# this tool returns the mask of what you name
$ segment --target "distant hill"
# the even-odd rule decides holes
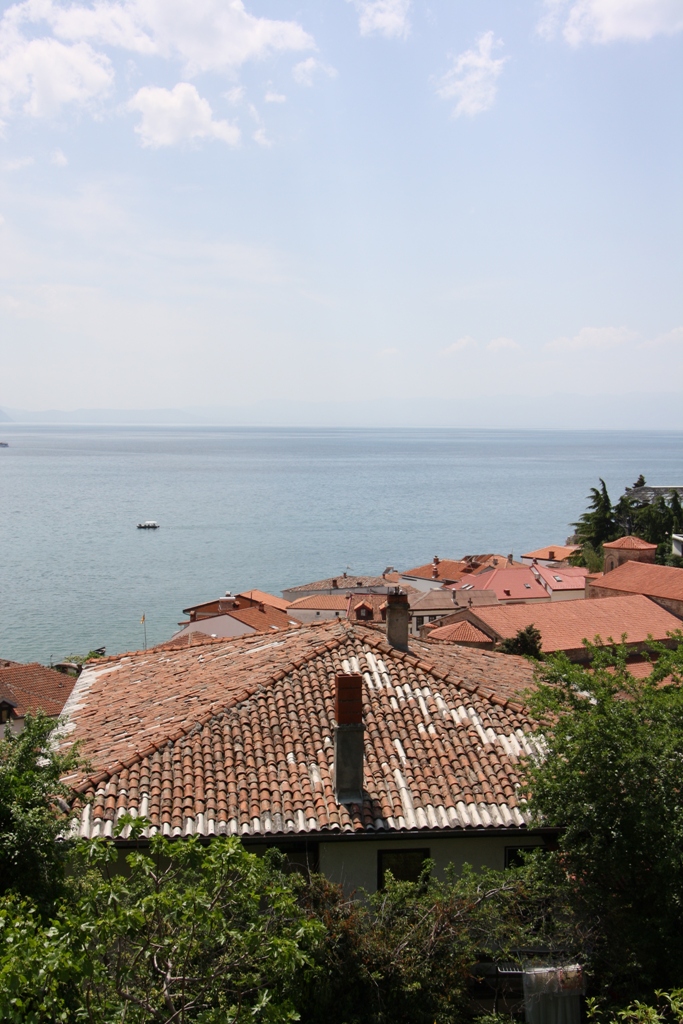
[[[1,409],[0,410],[0,422],[12,422],[12,420],[10,416]]]

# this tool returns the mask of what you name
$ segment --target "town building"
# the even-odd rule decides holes
[[[211,637],[233,637],[282,629],[290,629],[298,625],[298,621],[290,617],[287,612],[288,602],[261,591],[251,590],[233,597],[229,592],[221,598],[185,608],[183,612],[189,616],[188,620],[179,623],[180,628],[173,637],[178,637],[192,633],[202,633]]]
[[[550,595],[530,566],[515,566],[495,567],[491,566],[471,576],[466,577],[450,588],[458,594],[473,595],[477,592],[487,591],[494,594],[496,602],[509,603],[536,603],[550,600]]]
[[[574,554],[581,550],[580,545],[551,545],[525,554],[520,557],[523,564],[536,564],[551,567],[565,562]]]
[[[402,586],[411,586],[418,590],[427,591],[457,582],[467,575],[475,575],[484,570],[493,567],[515,565],[511,555],[505,556],[493,554],[484,554],[480,555],[466,555],[459,560],[442,559],[435,555],[431,563],[409,569],[399,574],[398,580]]]
[[[674,567],[643,563],[639,561],[626,561],[610,572],[600,576],[587,578],[587,598],[593,598],[632,594],[643,594],[679,618],[683,620],[683,569]]]
[[[285,588],[282,592],[283,598],[290,604],[300,598],[313,595],[329,595],[341,593],[348,593],[355,590],[361,590],[387,594],[389,588],[395,585],[395,575],[390,567],[382,576],[358,575],[349,575],[345,572],[336,577],[331,577],[305,584]]]
[[[675,646],[668,634],[680,627],[680,622],[672,614],[642,595],[629,595],[592,601],[549,603],[542,605],[496,605],[458,611],[441,620],[425,634],[432,643],[460,643],[492,649],[503,640],[514,638],[519,631],[533,624],[541,635],[541,646],[544,653],[564,652],[573,662],[584,662],[590,659],[583,640],[620,643],[623,635],[631,657],[637,660],[647,651],[650,638],[670,647]]]
[[[530,565],[531,571],[550,596],[551,600],[559,601],[583,599],[585,597],[586,581],[589,572],[588,568],[565,565],[546,566],[540,563]]]
[[[345,618],[349,600],[349,594],[341,592],[333,594],[323,593],[307,595],[287,604],[287,614],[292,618],[304,624],[335,619]],[[361,595],[357,595],[359,600]]]
[[[350,890],[376,890],[388,864],[399,878],[415,878],[425,857],[431,857],[441,878],[448,864],[503,867],[521,848],[542,844],[549,833],[530,827],[519,791],[518,759],[537,750],[520,694],[532,683],[533,671],[525,659],[408,639],[408,599],[400,593],[388,595],[387,633],[345,620],[306,626],[268,638],[209,639],[179,649],[172,644],[86,666],[71,695],[61,745],[80,741],[90,769],[69,779],[80,803],[80,835],[113,837],[116,822],[125,812],[150,820],[141,842],[151,831],[174,837],[236,835],[250,851],[276,845],[294,862],[307,864]],[[127,828],[115,842],[126,843]]]
[[[604,560],[604,572],[608,573],[628,561],[634,561],[651,564],[655,563],[655,558],[657,545],[650,543],[635,536],[629,535],[603,544]]]
[[[38,710],[50,717],[59,717],[74,686],[75,678],[36,663],[24,664],[2,660],[0,665],[0,736],[8,724],[15,735],[21,732],[26,714],[35,714]]]

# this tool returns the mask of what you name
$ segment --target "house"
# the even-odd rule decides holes
[[[514,638],[519,631],[533,625],[540,631],[542,651],[548,653],[564,652],[572,661],[581,662],[590,659],[582,640],[593,641],[597,635],[605,643],[611,640],[619,643],[626,633],[626,645],[634,659],[643,656],[649,637],[670,647],[675,646],[668,634],[680,627],[680,622],[670,613],[641,594],[595,600],[554,603],[540,605],[496,605],[462,610],[448,616],[427,633],[431,643],[466,643],[471,646],[492,648],[503,640]]]
[[[347,575],[346,571],[341,575],[287,588],[282,591],[283,598],[290,603],[300,598],[313,595],[330,595],[340,593],[347,593],[351,591],[361,589],[378,593],[387,593],[389,587],[394,586],[393,573],[389,568],[386,574],[380,576],[358,575]]]
[[[318,594],[311,594],[297,599],[287,605],[287,612],[288,616],[302,623],[310,623],[345,617],[350,595],[341,592],[333,594],[322,593]]]
[[[419,636],[421,628],[427,623],[435,621],[457,607],[455,594],[453,590],[440,588],[430,590],[425,592],[415,591],[409,596],[409,601],[411,621],[410,632],[411,636]]]
[[[423,591],[442,587],[457,582],[467,575],[476,574],[488,568],[515,564],[511,555],[506,556],[491,554],[466,555],[460,560],[442,559],[435,555],[431,563],[409,569],[400,574],[399,581],[402,586],[407,585]]]
[[[587,579],[587,598],[594,598],[626,594],[643,594],[679,618],[683,620],[683,569],[674,567],[643,563],[639,561],[627,561],[611,571],[599,577]]]
[[[553,545],[524,554],[520,557],[523,564],[536,564],[546,566],[553,566],[559,563],[567,561],[572,555],[581,550],[580,545]]]
[[[630,535],[603,544],[604,560],[604,572],[608,573],[628,561],[634,561],[651,564],[655,563],[655,558],[657,545],[650,543],[635,536]]]
[[[197,632],[213,637],[232,637],[295,627],[300,623],[289,616],[286,610],[289,604],[281,599],[262,592],[253,590],[233,597],[229,592],[222,598],[192,606],[182,610],[189,615],[189,620],[179,623],[180,629],[174,634],[174,638]],[[256,595],[265,599],[260,601]]]
[[[495,567],[491,566],[459,582],[450,588],[457,593],[471,595],[478,591],[487,591],[493,593],[497,602],[510,603],[544,602],[550,599],[550,595],[530,566],[515,566]]]
[[[547,566],[540,563],[531,564],[531,571],[550,596],[551,600],[559,601],[583,599],[585,597],[586,579],[590,571],[584,567],[577,567],[566,565]]]
[[[520,848],[543,844],[549,832],[530,828],[519,792],[518,758],[537,750],[519,694],[532,682],[533,671],[525,659],[408,639],[409,607],[401,592],[388,596],[387,634],[357,623],[338,621],[309,625],[268,638],[257,636],[199,641],[184,649],[168,645],[88,665],[69,700],[62,747],[79,740],[90,769],[69,779],[79,802],[81,836],[112,836],[117,819],[127,812],[150,820],[146,830],[173,836],[239,835],[246,848],[255,851],[277,845],[294,862],[305,862],[351,890],[361,887],[375,891],[388,865],[398,878],[415,878],[425,857],[432,858],[440,875],[448,864],[503,867]],[[115,842],[126,843],[126,828]]]
[[[74,685],[74,678],[36,663],[24,664],[2,660],[0,664],[0,725],[2,732],[9,723],[12,732],[18,734],[22,731],[24,718],[27,713],[34,714],[39,710],[51,717],[59,717]]]

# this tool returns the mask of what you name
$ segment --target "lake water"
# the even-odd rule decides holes
[[[55,427],[0,424],[0,438],[11,446],[0,450],[0,657],[47,662],[105,645],[108,653],[143,647],[143,611],[149,645],[170,638],[187,605],[254,586],[277,594],[287,586],[344,572],[380,574],[389,564],[401,569],[430,561],[434,554],[449,558],[477,552],[515,553],[566,540],[572,522],[585,510],[588,490],[603,475],[614,500],[642,472],[650,484],[683,484],[682,434],[678,432],[610,432],[439,430],[393,430]],[[161,522],[159,531],[138,531],[135,524],[147,518]]]

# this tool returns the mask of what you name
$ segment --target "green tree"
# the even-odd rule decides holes
[[[118,853],[112,844],[100,839],[80,847],[92,868],[79,879],[69,899],[62,901],[52,922],[42,925],[29,901],[0,900],[0,1020],[30,1024],[49,1020],[103,1024],[124,1020],[130,1024],[234,1024],[257,1021],[279,1024],[297,1019],[293,999],[309,968],[309,953],[322,929],[297,905],[298,882],[283,875],[271,858],[247,853],[237,838],[217,837],[206,846],[196,837],[174,842],[155,835],[148,850],[129,853],[125,872],[109,870]]]
[[[30,896],[43,912],[47,912],[63,888],[65,866],[71,844],[68,837],[71,814],[66,800],[71,792],[60,780],[63,775],[74,768],[79,759],[75,749],[65,755],[57,753],[50,744],[50,737],[56,722],[39,712],[36,716],[26,715],[23,731],[18,735],[13,735],[9,725],[0,744],[0,895],[11,891],[17,894]]]
[[[588,542],[595,548],[612,539],[616,536],[616,525],[612,506],[604,479],[600,478],[600,488],[593,487],[589,496],[589,508],[580,518],[578,522],[572,524],[576,529],[576,535],[580,544]]]
[[[539,660],[543,659],[542,646],[542,637],[540,632],[533,623],[525,627],[518,630],[515,636],[504,640],[498,645],[498,650],[503,653],[521,655],[533,658]]]
[[[571,664],[564,655],[554,656],[538,672],[538,687],[529,697],[531,708],[541,723],[545,756],[526,765],[526,782],[530,791],[530,808],[537,823],[562,828],[558,857],[572,884],[574,906],[580,918],[599,922],[599,933],[589,957],[602,985],[627,999],[683,982],[683,643],[683,633],[678,632],[675,652],[652,645],[658,657],[649,679],[635,679],[628,671],[625,648],[591,649],[591,668]]]

